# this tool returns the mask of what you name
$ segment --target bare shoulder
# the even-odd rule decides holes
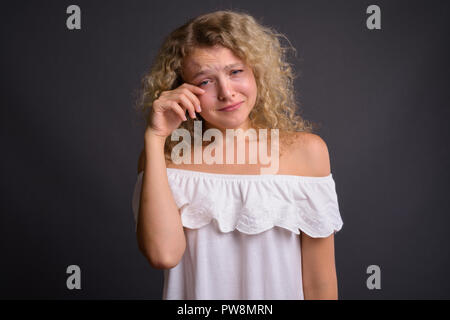
[[[328,176],[331,172],[329,152],[326,142],[317,134],[305,132],[297,132],[292,148],[292,159],[297,159],[297,161],[301,161],[304,175],[311,176]]]

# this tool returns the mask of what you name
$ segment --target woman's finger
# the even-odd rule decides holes
[[[196,118],[194,105],[188,97],[184,94],[180,94],[179,98],[181,103],[185,106],[188,111],[191,118]]]
[[[186,121],[187,119],[185,114],[185,110],[176,102],[172,100],[167,102],[169,107],[175,112],[179,115],[182,120],[182,121]]]
[[[197,112],[201,112],[201,107],[199,98],[191,91],[189,90],[187,90],[186,95],[194,105]]]

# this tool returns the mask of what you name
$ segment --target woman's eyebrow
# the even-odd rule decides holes
[[[195,73],[192,79],[193,80],[194,80],[198,77],[205,74],[210,70],[209,68],[205,68]],[[226,66],[225,66],[223,70],[227,70],[230,69],[237,67],[242,67],[242,64],[240,63],[232,63],[234,64],[230,64]]]

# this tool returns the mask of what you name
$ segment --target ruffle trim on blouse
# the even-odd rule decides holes
[[[331,174],[325,177],[307,177],[288,175],[237,175],[217,174],[178,169],[168,168],[167,171],[169,183],[174,199],[180,211],[183,226],[192,229],[197,229],[209,224],[214,220],[221,232],[230,232],[235,230],[251,235],[260,233],[275,227],[285,228],[296,234],[303,232],[314,238],[321,237],[326,237],[340,230],[343,224],[339,211],[337,196],[335,189],[335,184]],[[141,172],[136,185],[133,201],[139,201],[139,196],[143,172]],[[134,202],[135,221],[137,221],[137,206]]]

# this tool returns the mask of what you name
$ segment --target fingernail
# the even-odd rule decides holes
[[[200,111],[201,113],[201,108],[199,104],[197,107],[199,113]]]

